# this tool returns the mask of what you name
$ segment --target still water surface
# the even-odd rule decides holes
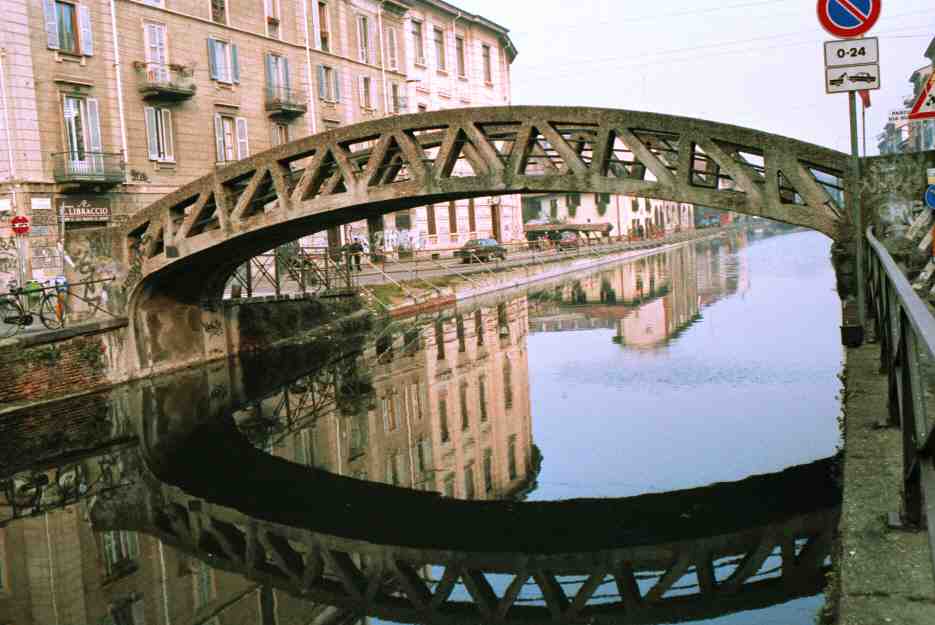
[[[396,563],[376,597],[406,596],[401,578],[415,574],[430,592],[440,593],[446,572],[437,550],[478,562],[477,552],[528,554],[490,557],[481,579],[464,573],[450,589],[452,602],[519,589],[507,619],[547,604],[541,587],[558,584],[571,601],[592,577],[588,606],[608,606],[596,621],[632,622],[620,599],[629,580],[645,601],[639,622],[810,624],[822,601],[819,578],[835,516],[836,486],[830,484],[830,458],[839,446],[839,311],[827,239],[815,233],[742,234],[685,246],[432,315],[377,328],[377,338],[356,327],[296,351],[122,387],[75,404],[59,402],[44,412],[24,415],[24,448],[33,465],[7,459],[5,498],[0,503],[0,623],[170,623],[216,613],[213,623],[344,623],[355,619],[354,610],[273,589],[289,587],[289,557],[308,567],[320,549],[333,549],[324,561],[324,582],[371,575],[376,559]],[[271,534],[237,560],[238,545],[258,521],[303,530],[279,541]],[[66,452],[98,443],[108,448],[78,461],[60,459]],[[75,422],[72,435],[43,434],[42,423]],[[351,540],[370,546],[343,560],[336,555]],[[536,558],[553,563],[523,583]],[[786,558],[801,565],[777,586]],[[371,487],[368,481],[404,487],[412,495]],[[521,509],[514,501],[565,502]],[[762,559],[742,575],[744,564],[759,549]],[[238,566],[265,552],[265,566]],[[554,564],[555,552],[569,554],[564,571]],[[656,609],[648,599],[661,585],[658,600],[670,602]],[[443,613],[400,621],[446,620]]]

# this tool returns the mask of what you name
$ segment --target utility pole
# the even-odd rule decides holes
[[[856,255],[857,299],[859,325],[864,328],[866,315],[865,304],[865,291],[863,253],[863,226],[859,180],[860,176],[860,162],[857,129],[856,95],[854,91],[848,91],[851,140],[853,191],[850,199],[853,204],[853,220],[855,231]]]

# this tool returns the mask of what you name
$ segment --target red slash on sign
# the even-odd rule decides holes
[[[23,236],[29,234],[30,228],[29,219],[24,216],[14,216],[11,221],[11,225],[13,230],[16,235]]]
[[[817,7],[818,18],[823,27],[831,34],[838,37],[859,37],[872,28],[880,16],[882,0],[818,0]]]

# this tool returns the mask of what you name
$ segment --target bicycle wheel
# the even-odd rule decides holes
[[[18,332],[21,326],[18,322],[23,315],[23,311],[15,300],[10,297],[4,297],[0,299],[0,338],[4,338],[12,335]]]
[[[64,326],[64,318],[57,311],[57,296],[54,294],[46,294],[41,301],[39,312],[40,319],[45,327],[49,329],[58,329]]]

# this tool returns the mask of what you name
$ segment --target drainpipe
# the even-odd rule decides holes
[[[11,182],[15,180],[17,176],[16,171],[16,164],[13,146],[12,129],[9,122],[6,79],[5,72],[6,49],[0,49],[0,101],[2,101],[4,125],[6,129],[7,148],[8,154]],[[14,196],[15,197],[15,190],[13,190]]]
[[[384,32],[382,19],[384,3],[382,1],[378,7],[378,24],[380,47],[381,47],[380,60],[381,77],[383,93],[384,107],[384,113],[389,114],[390,110],[387,84],[386,69],[386,59],[385,61],[386,49],[384,43]]]
[[[163,542],[160,539],[159,544],[159,553],[161,572],[161,579],[163,594],[163,606],[165,617],[165,625],[171,625],[169,605],[166,567]]]
[[[302,4],[303,14],[305,44],[306,64],[306,75],[309,91],[308,95],[311,124],[311,134],[316,134],[318,124],[316,106],[316,99],[314,86],[312,82],[311,57],[308,9],[308,2],[303,0]]]
[[[117,98],[120,124],[121,145],[122,157],[125,164],[128,163],[128,153],[123,91],[121,71],[122,72],[120,57],[115,4],[114,0],[110,0],[111,27],[112,33],[114,56],[114,64],[116,79]],[[124,167],[124,178],[126,183],[127,170]]]

